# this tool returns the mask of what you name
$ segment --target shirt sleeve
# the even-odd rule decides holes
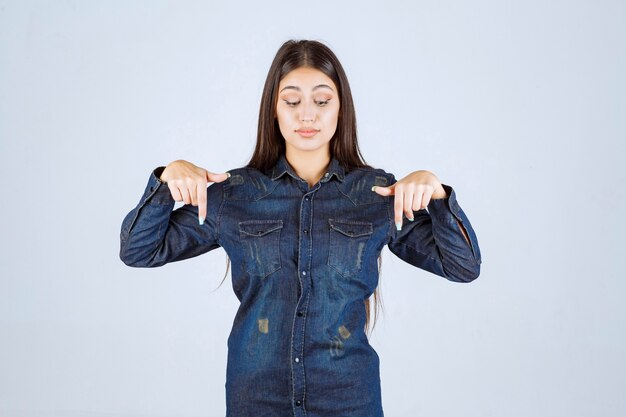
[[[451,187],[442,183],[447,195],[444,199],[431,199],[426,210],[422,209],[414,213],[414,222],[403,217],[403,222],[401,230],[397,231],[393,220],[394,216],[393,199],[389,205],[389,215],[392,226],[391,238],[388,244],[389,249],[400,258],[410,264],[456,282],[471,282],[480,275],[481,255],[476,235],[469,220],[457,202],[455,190]],[[466,230],[470,243],[464,237],[462,229]]]
[[[158,267],[170,262],[178,261],[197,256],[219,247],[217,222],[219,209],[223,200],[222,188],[213,183],[207,189],[207,216],[203,225],[198,224],[198,207],[188,204],[173,210],[175,202],[166,183],[159,179],[164,167],[158,167],[151,173],[145,190],[137,206],[126,215],[121,225],[119,257],[126,265],[136,267]]]

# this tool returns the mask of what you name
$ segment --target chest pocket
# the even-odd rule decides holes
[[[343,276],[348,277],[354,276],[360,272],[364,259],[366,244],[373,232],[372,223],[361,221],[344,221],[329,219],[330,233],[330,240],[328,260],[328,264]]]
[[[239,221],[240,242],[242,246],[244,267],[249,274],[263,278],[275,272],[281,268],[280,247],[280,236],[283,225],[282,220],[249,220],[240,222]]]

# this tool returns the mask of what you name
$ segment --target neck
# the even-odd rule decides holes
[[[327,149],[321,149],[318,151],[305,151],[291,150],[287,147],[285,157],[298,176],[306,181],[309,185],[310,188],[317,183],[322,177],[326,171],[331,160],[329,150]]]

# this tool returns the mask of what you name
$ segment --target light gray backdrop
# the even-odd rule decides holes
[[[278,47],[289,38],[313,38],[327,43],[343,62],[354,92],[361,145],[367,162],[402,177],[415,169],[429,169],[454,188],[477,233],[483,255],[482,275],[473,284],[455,284],[408,265],[385,249],[381,285],[385,309],[370,340],[380,355],[384,410],[387,416],[489,417],[512,416],[626,416],[626,331],[624,234],[626,162],[626,4],[622,1],[516,1],[314,2],[0,1],[0,409],[1,417],[182,417],[223,416],[227,338],[237,305],[229,279],[217,290],[227,264],[222,248],[193,259],[154,269],[130,269],[118,259],[120,222],[139,200],[151,170],[181,157],[217,173],[246,164],[254,145],[259,100],[269,65]]]

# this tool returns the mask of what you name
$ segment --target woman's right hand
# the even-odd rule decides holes
[[[216,174],[183,160],[176,160],[167,165],[161,174],[159,179],[167,184],[172,196],[175,201],[182,201],[186,204],[191,204],[198,207],[199,224],[202,225],[206,217],[207,201],[207,187],[209,182],[221,182],[230,177],[229,173]]]

